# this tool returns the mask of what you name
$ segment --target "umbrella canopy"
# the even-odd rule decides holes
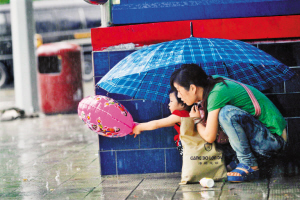
[[[197,38],[192,37],[186,39],[170,41],[149,46],[141,49],[129,55],[122,60],[103,77],[97,84],[97,85],[111,93],[117,93],[127,95],[137,99],[143,99],[152,100],[164,103],[169,102],[168,92],[170,89],[169,81],[171,74],[183,64],[191,63],[195,63],[202,67],[208,75],[220,75],[237,80],[241,82],[255,87],[260,90],[265,90],[283,81],[287,80],[295,74],[290,68],[280,62],[270,55],[245,42],[234,40],[219,39]]]

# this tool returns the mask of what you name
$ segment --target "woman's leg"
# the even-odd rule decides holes
[[[231,144],[220,144],[216,143],[217,147],[216,145],[217,148],[222,150],[223,152],[223,154],[225,158],[225,163],[227,170],[228,171],[232,171],[236,166],[239,162],[237,158],[236,153],[232,148],[230,145]]]
[[[236,153],[238,158],[239,162],[245,164],[249,166],[258,166],[256,156],[255,158],[254,152],[262,156],[266,157],[270,157],[282,149],[285,144],[284,140],[282,138],[272,134],[263,124],[248,113],[244,111],[239,108],[233,106],[227,105],[220,110],[219,117],[219,122],[224,132],[228,135],[230,144]]]

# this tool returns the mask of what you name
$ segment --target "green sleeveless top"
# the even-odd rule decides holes
[[[223,83],[217,83],[214,87],[210,93],[208,97],[207,108],[208,112],[224,107],[226,105],[230,105],[235,106],[253,115],[255,114],[255,110],[252,102],[246,90],[240,85],[234,82],[225,79],[227,86]],[[258,118],[259,122],[260,121],[269,129],[271,133],[275,133],[281,136],[283,131],[286,126],[286,122],[282,115],[272,102],[262,93],[254,87],[244,84],[252,91],[258,102],[261,108],[261,114]],[[213,78],[222,77],[222,76],[213,75]]]

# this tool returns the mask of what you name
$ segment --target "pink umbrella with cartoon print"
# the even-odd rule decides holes
[[[78,108],[78,114],[80,119],[93,131],[103,136],[110,137],[122,137],[132,133],[132,130],[135,124],[131,115],[124,106],[119,103],[112,98],[100,95],[91,96],[87,97],[80,101]]]

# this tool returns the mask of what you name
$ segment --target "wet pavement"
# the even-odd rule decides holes
[[[0,199],[110,199],[114,200],[129,199],[153,199],[157,200],[172,199],[255,199],[300,199],[300,184],[299,177],[284,177],[280,174],[276,174],[271,177],[252,182],[237,184],[225,182],[217,182],[213,188],[207,189],[202,187],[198,184],[179,185],[181,173],[124,175],[116,176],[100,176],[100,170],[98,152],[98,136],[84,126],[76,114],[60,115],[41,115],[37,118],[18,119],[11,121],[0,122]],[[13,105],[13,93],[10,89],[0,90],[0,103],[2,107]]]

